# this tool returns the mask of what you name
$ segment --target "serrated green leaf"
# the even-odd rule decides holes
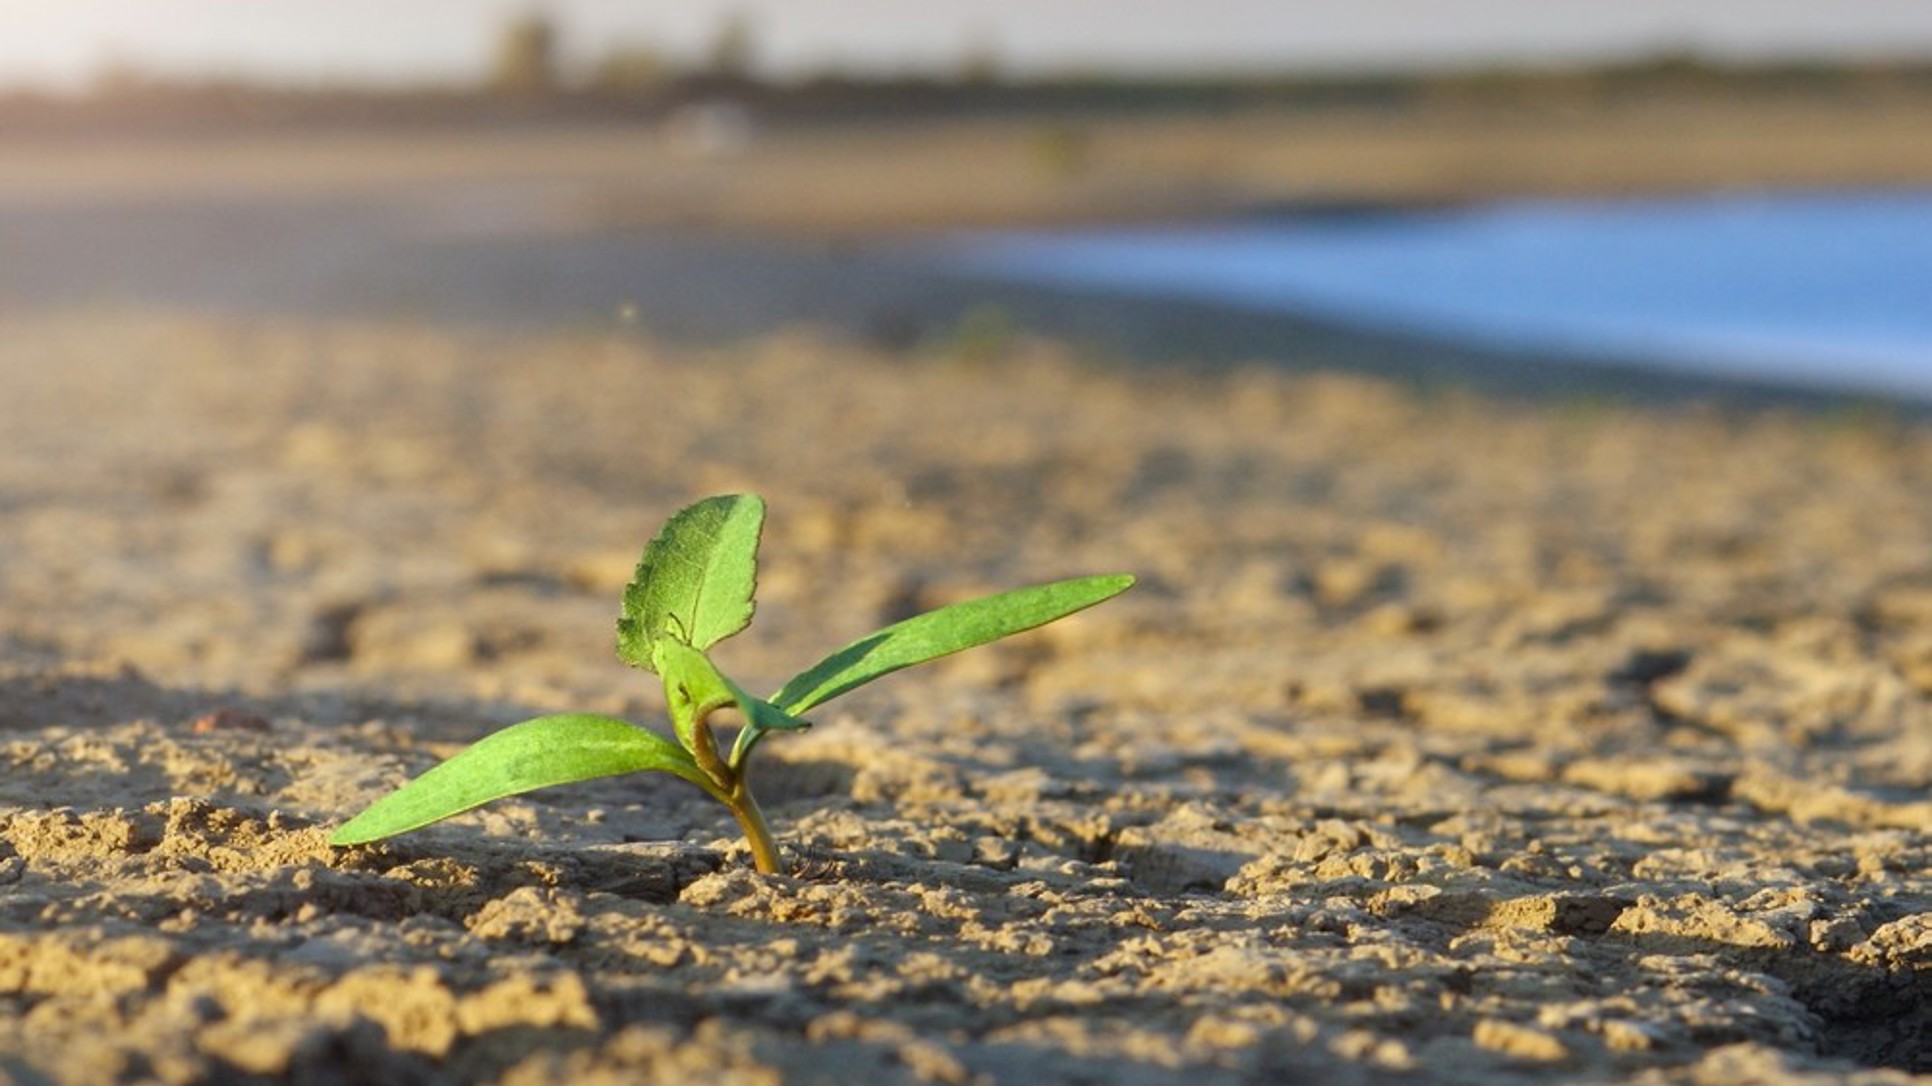
[[[662,770],[683,778],[716,795],[716,789],[688,754],[670,741],[619,719],[591,714],[561,714],[528,720],[491,734],[384,797],[336,830],[329,842],[337,846],[354,845],[389,837],[445,819],[493,800],[540,788],[644,770]]]
[[[769,700],[786,713],[799,714],[886,674],[1052,622],[1124,592],[1136,582],[1134,576],[1122,574],[1086,577],[1033,586],[936,609],[878,631],[843,648],[791,679]]]
[[[669,637],[701,650],[744,629],[753,615],[757,552],[764,514],[763,500],[754,495],[727,495],[704,499],[676,513],[643,552],[631,583],[626,588],[618,631],[618,655],[629,664],[654,672],[657,643]]]
[[[775,730],[804,730],[810,724],[784,712],[769,702],[749,694],[715,667],[705,654],[671,639],[659,644],[656,661],[664,678],[667,701],[680,742],[689,750],[694,749],[696,728],[707,714],[727,706],[735,707],[743,715],[745,727],[756,731]]]

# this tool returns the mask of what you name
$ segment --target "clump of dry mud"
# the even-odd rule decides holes
[[[474,330],[229,323],[84,313],[10,319],[0,359],[0,1068],[19,1082],[609,1082],[1900,1082],[1932,1066],[1932,505],[1932,432],[1895,421],[1440,396],[1335,376],[1118,373],[1043,344],[877,356],[801,336],[706,352],[584,335],[511,339]],[[951,599],[1054,575],[1132,569],[1142,587],[1069,623],[872,687],[767,747],[757,780],[796,874],[755,876],[724,810],[670,778],[615,779],[526,796],[376,847],[329,850],[330,825],[500,723],[570,707],[657,719],[661,693],[610,654],[616,596],[643,541],[684,501],[742,487],[771,501],[757,623],[720,656],[763,686],[881,622]]]

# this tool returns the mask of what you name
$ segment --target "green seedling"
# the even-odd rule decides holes
[[[764,502],[753,494],[711,497],[679,511],[645,549],[623,598],[616,649],[623,662],[661,676],[676,742],[614,717],[580,713],[550,715],[512,725],[475,743],[369,807],[335,831],[330,843],[342,847],[375,841],[428,825],[500,798],[550,786],[648,770],[670,772],[725,803],[743,829],[760,873],[780,872],[779,851],[748,783],[748,759],[767,734],[810,727],[801,714],[887,674],[1049,623],[1117,595],[1135,583],[1131,575],[1092,576],[1034,586],[931,610],[858,639],[793,677],[768,698],[753,697],[717,668],[706,653],[716,644],[746,628],[753,614],[757,551],[764,515]],[[734,709],[739,727],[726,755],[713,731],[713,714]]]

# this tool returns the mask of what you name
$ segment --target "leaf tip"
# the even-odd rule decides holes
[[[358,831],[354,825],[357,820],[353,819],[338,827],[327,839],[327,844],[334,848],[345,848],[367,843],[375,838]]]

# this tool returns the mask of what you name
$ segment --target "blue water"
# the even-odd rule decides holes
[[[1845,391],[1932,400],[1932,191],[1715,196],[1618,202],[1524,201],[1460,210],[1316,217],[1214,226],[963,235],[945,242],[942,255],[955,266],[1005,279],[1200,300],[1323,316],[1363,325],[1505,348],[1641,361],[1661,368]]]

